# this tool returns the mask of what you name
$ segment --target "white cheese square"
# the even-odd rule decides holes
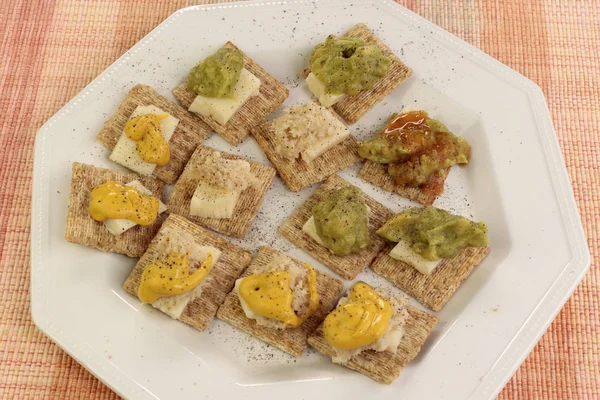
[[[109,157],[110,160],[138,173],[141,175],[150,176],[154,171],[156,164],[146,162],[138,155],[136,147],[136,141],[131,139],[123,132]],[[162,134],[165,141],[169,142],[179,122],[178,119],[170,115],[168,117],[160,121]],[[168,114],[160,108],[152,105],[146,106],[138,106],[131,115],[130,119],[140,116],[150,114]]]
[[[208,218],[215,218],[222,219],[231,218],[241,194],[242,190],[233,190],[220,188],[212,186],[204,181],[200,181],[195,191],[190,204],[190,214],[196,216]]]
[[[390,252],[390,257],[408,264],[416,269],[423,274],[430,275],[435,268],[440,264],[441,260],[433,261],[428,260],[413,251],[408,242],[404,241],[400,241]]]
[[[324,107],[320,107],[314,111],[319,114],[324,120],[326,125],[332,129],[333,129],[333,133],[323,141],[323,139],[314,141],[311,146],[302,152],[302,158],[308,163],[312,162],[315,159],[323,154],[330,149],[337,145],[350,136],[350,132],[344,123],[343,123],[332,113]]]
[[[311,72],[307,77],[306,80],[309,89],[324,107],[329,107],[340,101],[340,100],[346,96],[345,94],[329,94],[325,93],[326,89],[323,83]]]

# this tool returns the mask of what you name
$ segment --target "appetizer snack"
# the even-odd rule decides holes
[[[206,123],[232,145],[237,146],[248,135],[251,128],[259,124],[271,113],[276,110],[287,97],[289,91],[229,41],[224,47],[202,61],[191,70],[186,82],[174,89],[173,94],[182,105],[194,113],[193,117]]]
[[[324,355],[331,357],[333,362],[338,363],[363,374],[381,383],[390,384],[399,376],[402,370],[418,353],[438,321],[434,316],[408,305],[408,298],[403,297],[395,298],[384,294],[372,288],[364,282],[358,282],[338,303],[337,308],[328,315],[321,326],[309,336],[308,343]]]
[[[140,257],[160,227],[162,220],[159,214],[167,210],[161,201],[163,186],[162,182],[134,174],[109,170],[75,162],[72,166],[72,178],[66,224],[65,237],[67,241],[98,249],[102,251],[119,253],[132,257]]]
[[[183,216],[198,224],[224,234],[236,237],[244,237],[250,228],[276,173],[273,168],[233,155],[217,151],[211,148],[200,145],[190,159],[184,171],[175,186],[171,195],[168,200],[169,211]]]
[[[156,93],[151,87],[144,85],[136,85],[129,92],[123,100],[114,115],[106,121],[101,131],[97,136],[97,140],[113,152],[108,156],[111,160],[144,176],[152,176],[170,184],[174,183],[183,170],[186,163],[196,147],[208,136],[211,131],[210,127],[203,122],[195,119],[184,109]]]
[[[322,180],[359,161],[357,142],[347,128],[331,110],[313,101],[306,104],[294,106],[284,110],[281,116],[252,129],[252,135],[267,156],[289,188],[295,192]]]
[[[274,346],[296,357],[300,357],[306,349],[308,336],[321,322],[327,313],[335,306],[335,302],[344,286],[341,281],[321,272],[313,270],[309,264],[297,261],[267,246],[263,246],[244,273],[236,282],[234,290],[229,294],[218,311],[217,317],[233,326]]]
[[[316,191],[280,228],[280,233],[289,240],[345,279],[353,279],[367,267],[385,245],[385,241],[374,233],[393,215],[391,211],[336,175],[332,175]],[[315,224],[327,219],[330,220],[318,228]],[[336,241],[344,243],[338,243],[336,247],[330,244]]]
[[[445,180],[451,167],[458,164],[462,166],[469,163],[471,152],[470,145],[461,137],[454,136],[441,121],[431,119],[425,111],[410,111],[393,116],[385,128],[375,137],[359,144],[359,154],[366,160],[359,173],[362,178],[382,188],[421,203],[431,205],[443,191]]]
[[[437,312],[442,308],[472,271],[490,251],[486,225],[480,222],[476,223],[434,207],[430,206],[422,208],[411,208],[403,211],[390,220],[377,231],[379,235],[395,243],[391,246],[387,246],[378,256],[371,267],[376,273],[382,276],[432,310]]]
[[[311,65],[302,72],[311,91],[324,106],[331,106],[346,121],[352,124],[411,76],[412,70],[402,63],[386,45],[365,25],[361,23],[356,25],[341,37],[329,36],[324,43],[317,45],[311,56]]]
[[[251,257],[250,253],[226,241],[180,216],[170,215],[165,221],[161,228],[122,286],[130,294],[164,312],[172,318],[177,319],[201,331],[205,330],[237,278],[250,262]]]

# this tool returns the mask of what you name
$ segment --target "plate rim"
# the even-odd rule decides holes
[[[368,3],[387,8],[416,23],[427,26],[431,34],[463,51],[485,68],[499,74],[506,80],[517,84],[528,95],[536,122],[540,127],[538,134],[546,162],[551,172],[551,179],[572,253],[572,257],[516,335],[471,395],[471,399],[492,398],[498,394],[527,356],[571,295],[589,269],[591,263],[590,254],[571,184],[547,103],[541,88],[533,81],[470,44],[406,8],[390,0],[316,0],[320,3],[347,4]],[[46,158],[45,146],[47,133],[54,123],[70,113],[72,108],[94,91],[97,86],[114,73],[134,54],[151,41],[185,12],[200,10],[206,11],[264,6],[282,6],[294,4],[312,4],[315,0],[295,0],[273,1],[255,0],[255,1],[193,6],[180,9],[174,12],[115,61],[58,111],[40,128],[35,138],[32,189],[31,225],[31,313],[34,324],[53,341],[86,369],[121,396],[131,398],[139,397],[142,392],[148,393],[144,386],[124,377],[110,362],[94,355],[82,343],[53,323],[44,315],[44,307],[37,299],[41,292],[40,267],[34,268],[42,258],[42,252],[47,224],[43,221],[48,209],[41,200],[42,193],[47,193],[49,181],[44,162]]]

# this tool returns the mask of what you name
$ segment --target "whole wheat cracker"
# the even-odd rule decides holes
[[[217,261],[212,267],[208,275],[202,283],[203,287],[201,296],[190,301],[178,319],[200,331],[205,330],[225,298],[234,285],[235,281],[250,262],[251,254],[247,251],[234,245],[178,215],[171,214],[166,220],[126,280],[123,285],[124,290],[130,294],[137,297],[142,273],[146,267],[153,263],[163,255],[159,242],[164,234],[172,240],[177,241],[177,237],[183,233],[190,235],[194,238],[195,244],[199,246],[211,246],[220,250],[221,254]]]
[[[247,160],[250,164],[250,169],[259,182],[258,186],[249,187],[242,192],[234,210],[233,217],[224,219],[208,218],[190,215],[190,203],[199,181],[198,177],[194,174],[194,170],[202,165],[208,156],[217,150],[200,145],[191,157],[179,179],[175,185],[167,203],[169,212],[180,215],[198,224],[229,236],[242,238],[246,235],[253,221],[276,174],[275,170],[271,167],[224,152],[220,152],[224,159],[237,160]]]
[[[490,251],[490,247],[476,248],[466,248],[450,259],[445,259],[434,269],[430,275],[423,274],[408,264],[390,257],[389,253],[396,244],[391,244],[381,251],[371,266],[372,270],[385,278],[402,290],[409,294],[422,304],[434,311],[440,311],[443,307],[473,270],[484,258]]]
[[[261,81],[260,91],[259,95],[254,96],[247,100],[225,125],[219,123],[210,117],[206,117],[190,112],[190,115],[197,120],[205,122],[229,143],[236,146],[242,142],[250,133],[250,129],[259,124],[270,114],[278,108],[289,95],[289,90],[269,74],[249,57],[244,53],[245,68]],[[196,97],[196,93],[187,88],[187,81],[172,90],[172,92],[177,99],[187,110]],[[227,42],[223,47],[237,48],[233,43]]]
[[[277,122],[277,118],[255,127],[251,130],[251,134],[266,155],[269,160],[274,166],[290,190],[296,192],[301,190],[306,187],[323,180],[339,171],[344,169],[360,161],[358,153],[358,145],[355,138],[351,135],[337,145],[331,148],[323,154],[308,163],[301,158],[298,158],[292,161],[280,155],[276,150],[275,145],[271,139],[274,135],[273,131],[273,127]],[[339,118],[331,109],[327,109],[338,118]]]
[[[425,205],[429,205],[433,204],[437,197],[443,193],[445,181],[451,168],[440,170],[433,174],[429,182],[423,186],[417,187],[413,187],[397,184],[394,179],[387,171],[387,165],[373,162],[366,159],[359,172],[359,176],[365,180],[383,189],[400,195],[401,196]]]
[[[392,62],[386,75],[375,84],[371,90],[364,90],[355,95],[348,95],[343,97],[340,101],[333,105],[333,109],[345,120],[349,123],[352,124],[359,120],[363,115],[381,101],[412,75],[412,70],[403,63],[393,52],[390,48],[386,45],[363,23],[359,23],[349,30],[342,36],[361,39],[367,44],[373,44],[380,48],[383,54],[392,60]],[[310,73],[310,67],[306,67],[301,73],[305,79]]]
[[[127,121],[138,106],[153,105],[178,118],[179,122],[169,142],[170,160],[166,165],[156,167],[152,175],[166,183],[170,184],[174,183],[183,170],[186,163],[195,149],[211,132],[211,128],[203,122],[195,119],[184,109],[155,92],[149,85],[136,85],[127,94],[115,112],[104,124],[96,139],[109,149],[113,150],[124,131]]]
[[[346,279],[353,279],[368,266],[384,246],[386,242],[375,232],[394,215],[391,211],[367,195],[364,195],[366,205],[370,208],[369,215],[369,230],[373,243],[359,252],[343,256],[339,256],[332,253],[325,247],[319,244],[302,231],[302,227],[312,215],[312,207],[332,191],[348,186],[351,184],[335,174],[328,178],[303,205],[295,211],[279,229],[281,234],[293,243],[307,252],[334,272]]]
[[[102,251],[119,253],[132,257],[138,257],[142,255],[161,225],[162,220],[160,215],[154,223],[148,226],[137,225],[117,236],[112,235],[107,229],[102,222],[95,221],[89,214],[89,204],[91,191],[96,187],[109,181],[114,181],[124,184],[137,180],[154,194],[157,198],[162,199],[163,183],[153,178],[143,177],[133,173],[125,173],[74,162],[72,166],[72,177],[65,231],[65,239],[70,242],[97,249]]]
[[[387,351],[380,352],[369,350],[364,351],[353,357],[348,362],[341,364],[381,383],[390,384],[399,376],[404,367],[414,359],[437,323],[438,318],[414,307],[406,306],[409,314],[404,326],[404,335],[395,354]],[[331,357],[335,356],[335,348],[325,339],[322,324],[308,339],[309,345],[325,355]]]
[[[343,282],[319,271],[317,271],[317,290],[320,296],[320,305],[316,312],[299,327],[279,330],[258,325],[255,320],[247,318],[240,304],[239,298],[235,292],[229,293],[225,301],[218,311],[217,317],[237,328],[296,357],[300,357],[306,349],[308,335],[315,330],[325,317],[335,306],[343,287]],[[284,256],[300,267],[303,263],[286,256],[283,253],[264,245],[241,277],[246,277],[255,273],[268,264],[275,256]]]

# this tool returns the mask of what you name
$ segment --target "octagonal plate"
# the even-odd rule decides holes
[[[355,398],[402,399],[417,398],[492,399],[517,368],[564,303],[589,266],[589,254],[569,182],[543,94],[531,81],[406,9],[388,1],[297,1],[255,2],[185,8],[172,15],[85,88],[42,127],[36,139],[32,215],[32,315],[37,326],[88,369],[125,398],[163,399],[247,396],[251,398]],[[116,254],[106,254],[68,243],[63,239],[72,161],[119,169],[107,159],[107,152],[93,137],[133,84],[146,83],[171,99],[170,90],[183,80],[191,66],[230,39],[291,90],[286,106],[310,98],[298,72],[307,64],[311,49],[330,33],[340,34],[359,21],[368,24],[414,71],[415,75],[350,129],[360,139],[373,134],[390,114],[404,107],[425,108],[473,144],[473,162],[468,168],[453,170],[438,205],[488,223],[492,244],[491,253],[438,315],[441,321],[419,355],[392,386],[383,386],[311,352],[296,360],[216,320],[203,334],[172,320],[123,292],[121,285],[136,261]],[[323,267],[279,236],[276,229],[298,204],[310,195],[314,187],[292,195],[277,178],[246,240],[235,242],[252,251],[265,243]],[[341,174],[395,211],[412,204],[358,179],[357,168],[350,168]],[[206,143],[266,163],[266,159],[251,138],[233,149],[215,135]],[[369,270],[359,277],[378,286],[390,286]]]

